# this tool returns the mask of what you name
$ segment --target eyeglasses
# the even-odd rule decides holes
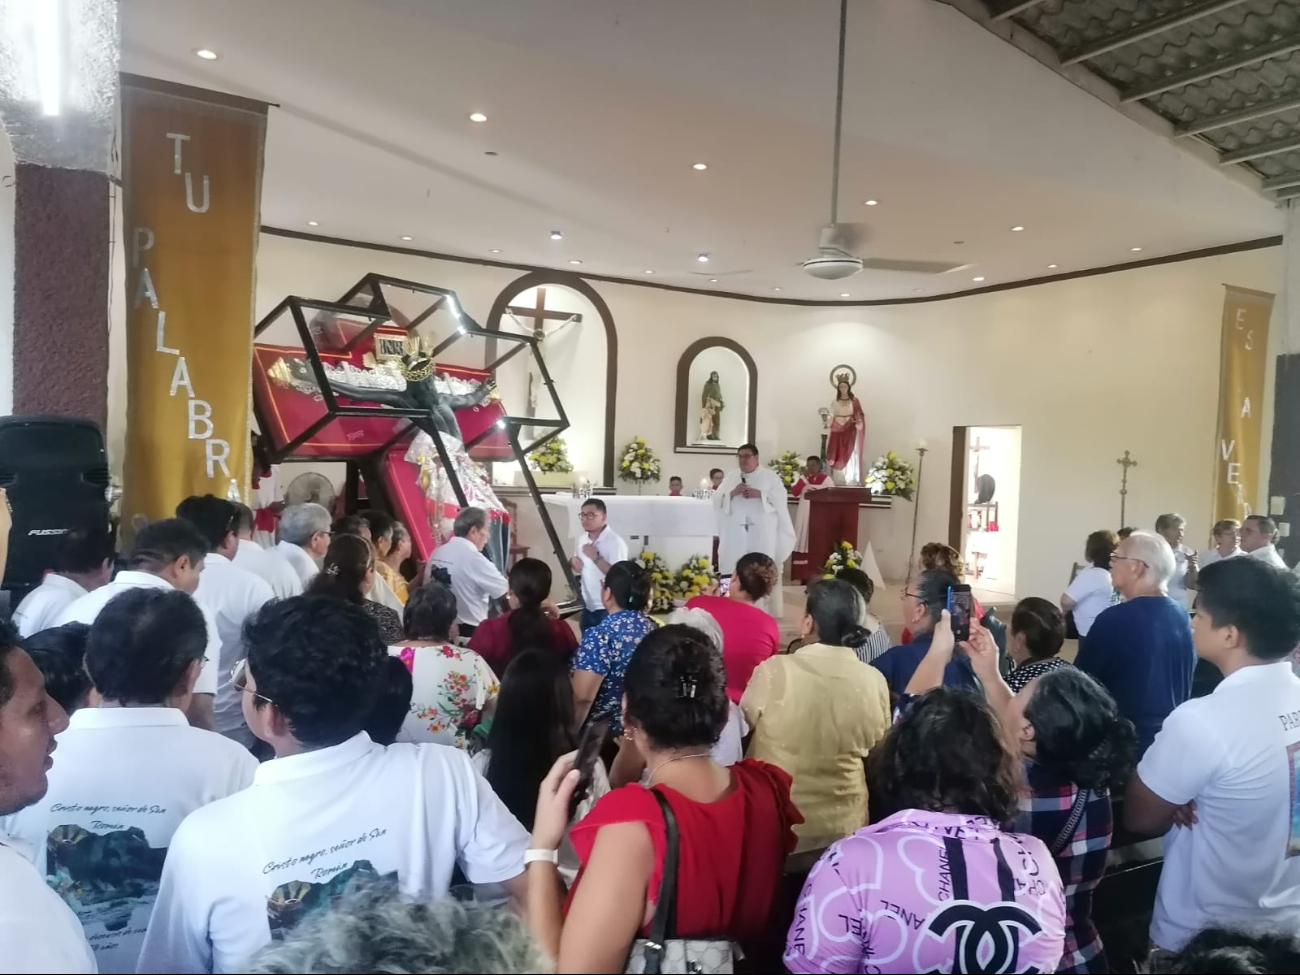
[[[241,693],[246,692],[269,704],[275,704],[272,700],[264,695],[249,689],[247,685],[247,658],[242,658],[232,667],[229,677],[230,686]]]
[[[916,600],[923,605],[927,605],[927,601],[921,595],[905,590],[901,594],[903,598],[910,597]]]
[[[1112,555],[1110,559],[1112,563],[1116,561],[1129,561],[1138,563],[1149,568],[1149,565],[1143,560],[1135,558]]]

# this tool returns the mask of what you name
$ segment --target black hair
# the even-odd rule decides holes
[[[1211,564],[1200,571],[1195,612],[1206,614],[1214,628],[1233,626],[1240,631],[1250,656],[1264,660],[1278,660],[1288,657],[1300,641],[1300,580],[1292,572],[1274,567],[1255,558],[1230,558]]]
[[[603,514],[607,514],[607,506],[604,501],[599,498],[591,497],[584,500],[581,507],[590,507],[595,509]]]
[[[106,561],[111,561],[114,556],[114,544],[111,532],[106,528],[73,528],[61,536],[55,544],[52,569],[56,572],[66,574],[81,574],[99,571]]]
[[[744,451],[747,451],[753,454],[757,457],[759,453],[757,446],[752,443],[746,443],[737,448],[737,454]]]
[[[947,604],[950,589],[960,584],[956,577],[943,569],[927,569],[917,576],[911,591],[926,607],[932,624],[938,623]]]
[[[670,476],[669,481],[670,485],[674,481],[681,483],[683,479],[679,476]]]
[[[1110,693],[1089,675],[1071,666],[1052,670],[1037,679],[1024,712],[1026,720],[1034,727],[1035,762],[1062,775],[1080,788],[1098,791],[1118,789],[1130,776],[1136,756],[1136,734],[1132,722],[1122,715]]]
[[[1122,541],[1130,537],[1137,529],[1133,527],[1126,526],[1117,530],[1116,534],[1118,539]]]
[[[46,692],[69,714],[85,706],[92,685],[85,668],[85,655],[90,626],[82,623],[69,623],[62,626],[46,629],[23,639],[24,648],[45,678]]]
[[[675,624],[655,629],[642,639],[627,664],[624,680],[627,716],[641,728],[655,746],[666,749],[713,746],[725,728],[729,712],[725,673],[721,653],[706,634],[690,626]]]
[[[236,530],[238,521],[238,511],[232,502],[211,494],[199,496],[190,496],[178,504],[176,510],[176,517],[192,524],[204,538],[210,552],[218,550],[228,535]]]
[[[255,527],[255,516],[252,510],[249,506],[236,501],[235,505],[237,512],[235,527],[236,532],[252,532]]]
[[[710,479],[716,474],[724,474],[725,472],[720,468],[712,468],[709,473]]]
[[[651,582],[649,574],[637,561],[625,560],[612,565],[606,575],[604,585],[612,594],[615,604],[622,610],[644,611],[649,602],[651,590]]]
[[[384,667],[378,676],[378,686],[375,702],[364,729],[373,742],[386,746],[394,742],[410,709],[413,692],[413,681],[411,672],[399,657],[389,656]]]
[[[1268,975],[1300,971],[1300,943],[1293,934],[1281,931],[1267,932],[1258,931],[1250,932],[1220,928],[1207,928],[1196,934],[1177,956],[1168,970],[1176,975],[1200,975],[1209,971],[1229,975]]]
[[[1255,522],[1259,531],[1271,537],[1275,536],[1277,532],[1277,527],[1276,523],[1272,518],[1265,515],[1254,514],[1245,517],[1243,522]]]
[[[1104,569],[1109,569],[1112,555],[1118,546],[1119,536],[1115,532],[1108,530],[1097,530],[1088,535],[1085,545],[1085,558],[1093,566]]]
[[[823,464],[822,458],[817,455],[809,455],[806,459],[806,463],[809,463],[815,461],[820,465]]]
[[[457,599],[447,584],[431,582],[411,592],[404,607],[403,624],[406,636],[410,640],[447,641],[450,636],[450,631],[457,618]]]
[[[382,537],[391,536],[395,519],[388,513],[379,509],[370,508],[361,511],[357,514],[368,524],[373,542]]]
[[[519,606],[510,612],[507,621],[512,655],[526,649],[555,649],[555,630],[550,620],[542,609],[542,603],[550,596],[552,573],[548,566],[540,560],[526,557],[518,560],[508,574],[509,589],[518,598]]]
[[[136,535],[133,547],[127,559],[127,565],[130,569],[156,573],[186,555],[193,564],[203,560],[210,550],[207,540],[191,522],[179,518],[173,518],[156,521],[145,525]]]
[[[246,622],[243,635],[251,673],[259,696],[252,701],[259,710],[271,700],[287,720],[293,738],[310,749],[340,744],[365,729],[375,705],[388,653],[376,622],[362,607],[340,600],[306,595],[270,602]]]
[[[193,663],[203,660],[209,642],[205,616],[191,596],[175,590],[146,587],[129,589],[109,600],[90,627],[85,649],[85,666],[91,680],[104,700],[137,705],[159,705],[172,695]]]
[[[22,648],[17,631],[11,624],[4,619],[0,619],[0,707],[4,706],[13,695],[15,687],[10,667],[9,658],[14,650]]]
[[[528,648],[513,659],[503,672],[495,712],[487,739],[489,757],[485,778],[512,814],[528,829],[533,828],[538,788],[557,758],[576,747],[574,698],[568,666],[555,654]]]
[[[373,546],[361,536],[353,534],[335,534],[331,540],[320,571],[311,581],[307,588],[306,594],[341,599],[358,604],[362,603],[365,597],[362,587],[366,574],[374,567],[375,557]]]
[[[836,578],[849,584],[862,596],[865,604],[869,606],[874,594],[875,586],[870,577],[861,568],[845,567],[838,571]]]
[[[755,602],[768,596],[779,583],[779,572],[775,563],[767,554],[753,551],[742,556],[737,560],[734,573],[736,584]]]
[[[373,536],[368,520],[360,514],[352,514],[340,517],[333,522],[331,529],[333,535],[353,535],[363,537],[363,531],[368,532]]]
[[[873,822],[908,808],[986,817],[1008,829],[1017,814],[1022,781],[1020,766],[1005,745],[997,718],[983,698],[970,690],[939,687],[919,696],[867,758],[867,774]]]
[[[1031,659],[1042,660],[1056,656],[1062,648],[1066,637],[1066,627],[1063,614],[1056,605],[1041,597],[1027,597],[1017,604],[1011,617],[1010,626],[1012,631],[1023,636]]]
[[[859,647],[867,641],[869,634],[861,624],[862,620],[861,612],[863,604],[857,591],[848,582],[836,578],[816,580],[809,588],[805,613],[813,619],[817,629],[816,639],[820,643],[831,646]]]

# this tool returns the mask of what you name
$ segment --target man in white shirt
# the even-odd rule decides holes
[[[611,565],[629,558],[626,541],[607,525],[607,507],[601,499],[592,497],[586,500],[580,508],[580,518],[584,533],[579,539],[579,551],[570,561],[571,569],[579,575],[583,610],[581,617],[581,630],[585,631],[600,622],[607,614],[602,601],[601,593],[605,576]]]
[[[1182,543],[1185,537],[1185,520],[1181,515],[1174,513],[1161,514],[1157,519],[1155,528],[1156,532],[1167,541],[1173,551],[1175,562],[1175,569],[1167,584],[1167,592],[1170,598],[1183,605],[1188,606],[1188,579],[1194,580],[1198,567],[1198,557],[1195,552]]]
[[[1212,530],[1213,547],[1201,553],[1198,558],[1197,566],[1190,570],[1185,581],[1189,589],[1195,589],[1197,585],[1197,578],[1200,569],[1228,558],[1242,557],[1246,554],[1239,545],[1241,523],[1234,519],[1224,519],[1215,523]]]
[[[284,508],[280,522],[280,540],[273,551],[282,558],[294,569],[304,589],[319,572],[319,563],[328,550],[331,533],[331,520],[328,510],[321,505],[309,502]]]
[[[719,537],[719,570],[724,577],[733,574],[737,559],[751,552],[760,552],[772,558],[781,574],[783,564],[793,551],[795,535],[788,508],[788,489],[774,471],[760,467],[757,447],[746,443],[737,450],[738,469],[726,475],[713,494],[713,504],[718,514]],[[779,621],[783,613],[782,584],[779,578],[764,608]]]
[[[94,622],[87,644],[85,666],[102,698],[98,706],[79,709],[58,738],[58,750],[44,798],[4,821],[3,828],[33,849],[36,870],[78,916],[102,973],[134,973],[171,836],[190,811],[250,786],[257,762],[245,748],[216,734],[189,726],[184,713],[201,669],[207,641],[205,618],[192,599],[174,590],[136,588],[112,600]]]
[[[429,568],[436,566],[447,570],[451,580],[451,588],[457,599],[459,632],[462,637],[469,637],[487,617],[490,601],[504,596],[509,588],[506,578],[483,552],[489,537],[489,520],[486,510],[468,506],[459,511],[453,524],[453,537],[433,551]]]
[[[77,918],[31,863],[31,850],[0,830],[0,970],[17,973],[96,973],[95,959]],[[0,623],[0,816],[12,815],[43,798],[47,789],[47,771],[51,767],[56,735],[68,726],[67,715],[45,692],[42,674],[18,645],[17,635],[9,625]]]
[[[13,614],[13,622],[22,638],[53,626],[60,615],[73,601],[107,583],[111,579],[113,559],[113,541],[107,529],[91,529],[74,528],[65,533],[55,546],[53,566],[40,585],[22,600]]]
[[[56,619],[56,625],[77,622],[92,625],[99,614],[111,599],[133,588],[177,589],[192,596],[197,589],[207,550],[206,540],[192,525],[182,519],[165,519],[148,524],[138,532],[127,562],[128,568],[118,573],[111,582],[77,599]],[[214,700],[219,682],[220,640],[215,621],[205,613],[208,635],[206,659],[187,713],[192,725],[209,730],[214,729]]]
[[[1194,934],[1207,927],[1296,929],[1300,924],[1300,791],[1300,679],[1293,675],[1288,657],[1300,639],[1300,579],[1254,559],[1227,559],[1202,570],[1193,627],[1196,654],[1218,667],[1225,677],[1209,696],[1186,701],[1169,714],[1126,789],[1125,822],[1129,829],[1148,834],[1166,829],[1164,861],[1151,927],[1153,971],[1169,971],[1167,954],[1181,950]]]
[[[1243,520],[1240,532],[1240,547],[1247,555],[1278,568],[1288,568],[1275,546],[1277,531],[1276,523],[1269,517],[1262,515],[1250,515]]]
[[[219,685],[215,705],[215,730],[250,749],[256,748],[257,742],[243,719],[240,695],[225,679],[237,661],[245,656],[242,633],[245,622],[274,597],[271,587],[261,578],[241,568],[230,559],[237,553],[238,541],[234,531],[238,518],[238,509],[232,502],[210,495],[188,497],[177,506],[176,514],[195,527],[208,543],[209,549],[194,597],[202,609],[215,623],[220,644],[219,657]]]
[[[362,883],[387,885],[413,899],[431,900],[446,894],[457,864],[472,884],[503,883],[511,897],[525,899],[524,856],[529,837],[460,750],[430,743],[376,746],[363,731],[377,698],[389,655],[371,619],[360,607],[340,600],[304,596],[268,604],[247,629],[248,661],[233,677],[242,694],[246,719],[256,735],[273,747],[276,758],[258,767],[253,787],[191,813],[172,838],[138,970],[143,973],[240,972],[254,953]]]
[[[253,540],[255,519],[252,509],[242,504],[235,504],[239,513],[236,530],[237,549],[232,559],[235,565],[255,574],[268,583],[277,598],[286,598],[303,593],[303,584],[297,573],[285,559],[279,557]]]

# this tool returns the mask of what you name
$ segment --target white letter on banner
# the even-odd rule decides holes
[[[138,227],[133,230],[132,237],[132,268],[138,268],[141,253],[152,248],[156,239],[151,229],[143,227]]]
[[[211,405],[206,401],[196,398],[192,398],[187,401],[188,405],[188,439],[210,439],[215,429],[211,419]],[[205,426],[205,432],[196,432],[196,426],[201,423]]]
[[[133,307],[139,308],[142,300],[147,297],[152,308],[158,309],[159,305],[156,292],[153,285],[149,269],[146,267],[141,270]]]
[[[1241,464],[1236,462],[1232,462],[1227,465],[1227,472],[1226,481],[1228,484],[1237,485],[1240,483],[1239,478],[1239,473]]]
[[[1242,329],[1246,314],[1244,307],[1239,307],[1236,312],[1235,326],[1238,330]]]
[[[1240,415],[1242,418],[1251,416],[1251,402],[1249,397],[1246,397],[1243,402]]]
[[[194,398],[196,394],[192,386],[185,357],[179,355],[173,374],[170,386],[169,396],[174,397],[180,388],[184,388],[190,398]]]
[[[230,453],[230,446],[227,441],[217,438],[205,440],[206,469],[208,478],[214,478],[214,463],[220,466],[225,478],[229,479],[231,476],[226,461]]]
[[[190,136],[186,134],[174,133],[167,133],[167,138],[173,140],[174,145],[173,164],[173,174],[180,175],[182,171],[182,143],[190,140]]]
[[[1253,342],[1254,334],[1253,329],[1247,331],[1244,346],[1247,351],[1253,351]]]
[[[172,348],[166,346],[164,334],[165,329],[166,313],[164,310],[159,310],[157,318],[156,337],[156,351],[168,354],[179,355],[179,350]]]
[[[203,202],[201,208],[194,204],[192,176],[191,172],[185,172],[186,199],[188,210],[197,213],[204,213],[208,211],[210,204],[210,181],[207,175],[202,176]]]
[[[1230,458],[1235,448],[1235,440],[1231,441],[1227,441],[1221,440],[1220,446],[1222,459],[1226,461]]]

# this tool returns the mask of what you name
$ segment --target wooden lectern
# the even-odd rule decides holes
[[[861,487],[833,487],[811,492],[808,496],[810,505],[808,553],[795,553],[792,565],[792,577],[800,582],[820,578],[826,560],[841,541],[849,541],[857,548],[860,505],[870,502],[872,495],[869,489]]]

